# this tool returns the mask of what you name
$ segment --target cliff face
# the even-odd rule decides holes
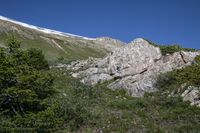
[[[81,61],[77,62],[77,61],[67,66],[70,70],[71,68],[77,71],[71,75],[75,77],[81,78],[81,82],[86,83],[84,84],[94,85],[98,83],[101,83],[105,81],[113,79],[111,83],[107,87],[114,89],[126,89],[130,95],[135,97],[139,97],[143,96],[144,92],[151,92],[156,90],[154,86],[156,82],[156,78],[159,74],[164,73],[190,65],[191,65],[194,59],[200,52],[186,52],[182,51],[172,54],[163,56],[159,48],[149,44],[146,40],[139,38],[130,43],[124,47],[117,49],[104,58],[102,59],[95,59],[91,58],[88,60],[83,62]]]

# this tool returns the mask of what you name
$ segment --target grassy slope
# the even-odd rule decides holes
[[[48,61],[53,62],[57,60],[57,58],[61,57],[61,56],[65,58],[65,60],[70,60],[85,59],[89,57],[89,56],[96,57],[102,57],[106,54],[106,50],[100,49],[90,48],[92,47],[87,46],[75,45],[76,44],[65,43],[62,41],[57,39],[53,39],[65,50],[65,52],[54,45],[50,44],[44,40],[39,38],[37,39],[32,40],[30,39],[25,39],[16,34],[15,36],[22,42],[22,48],[26,48],[24,49],[31,48],[36,48],[42,50],[45,56]],[[2,44],[5,44],[6,40],[9,37],[4,33],[0,33],[0,46],[2,46]]]
[[[54,96],[47,100],[51,108],[60,107],[55,112],[50,109],[46,110],[51,114],[43,117],[42,122],[39,117],[36,120],[28,118],[23,119],[12,122],[14,120],[12,117],[6,116],[0,114],[0,132],[36,132],[35,130],[42,132],[55,132],[60,133],[73,132],[96,133],[101,132],[108,133],[113,132],[117,133],[136,132],[149,132],[155,133],[168,132],[172,133],[181,132],[200,132],[200,127],[199,123],[200,119],[200,109],[194,106],[190,106],[188,102],[184,102],[178,97],[169,97],[162,93],[165,91],[161,90],[157,92],[146,94],[144,98],[134,98],[127,95],[125,91],[121,90],[113,91],[105,87],[107,83],[97,85],[93,87],[82,84],[78,80],[71,77],[65,69],[51,69],[51,72],[56,78],[54,86],[58,92]],[[34,125],[28,123],[36,123]],[[53,124],[50,122],[57,122]]]
[[[15,119],[11,117],[0,114],[0,132],[35,132],[40,129],[40,132],[51,132],[64,133],[69,131],[78,132],[103,132],[107,133],[114,132],[120,133],[131,132],[171,132],[169,133],[178,132],[196,132],[200,131],[200,127],[199,123],[200,119],[200,109],[194,106],[190,106],[188,102],[183,102],[179,96],[170,97],[165,93],[168,88],[166,86],[169,82],[165,83],[165,88],[153,93],[147,94],[142,98],[134,98],[127,95],[125,91],[119,90],[114,91],[109,89],[105,86],[109,83],[99,84],[93,87],[85,85],[79,82],[79,79],[72,78],[67,70],[63,69],[51,69],[50,71],[56,78],[54,86],[58,92],[52,97],[47,100],[49,107],[47,111],[47,115],[43,116],[41,121],[39,115],[35,119],[31,119],[28,117]],[[192,73],[199,75],[200,71],[196,71],[196,69],[192,69]],[[183,69],[186,73],[191,72],[187,67],[187,71]],[[196,79],[197,76],[192,76]],[[195,80],[191,80],[192,83]],[[175,88],[170,88],[171,89],[177,89]],[[52,129],[48,131],[47,129]]]
[[[128,132],[187,132],[198,132],[200,129],[199,121],[200,119],[200,109],[194,106],[190,106],[188,102],[183,102],[181,98],[177,97],[169,97],[166,95],[162,94],[162,90],[150,94],[146,94],[144,98],[134,98],[127,95],[124,90],[119,90],[113,91],[105,87],[107,83],[102,84],[94,87],[90,87],[82,84],[76,79],[70,77],[65,70],[53,69],[52,73],[57,76],[57,78],[55,86],[61,93],[54,97],[56,101],[63,103],[63,107],[66,108],[73,107],[77,112],[77,116],[70,120],[71,126],[66,126],[63,131],[64,133],[69,129],[76,129],[75,132],[92,132],[96,131],[111,132],[117,132],[121,133]],[[81,123],[81,128],[75,128],[77,123],[73,120],[77,118],[83,118],[85,122]],[[76,110],[79,107],[84,110]]]
[[[96,129],[101,130],[104,132],[167,132],[176,132],[191,131],[196,132],[200,130],[199,119],[200,121],[200,109],[196,107],[189,106],[189,103],[184,102],[178,97],[168,97],[162,94],[162,91],[146,95],[144,98],[133,98],[126,95],[124,91],[113,91],[105,87],[106,83],[92,87],[85,86],[80,84],[77,80],[74,80],[67,75],[63,75],[61,70],[57,71],[57,70],[52,72],[58,73],[60,79],[57,82],[56,86],[59,87],[61,92],[65,92],[67,94],[71,93],[72,89],[77,89],[76,86],[80,89],[91,89],[90,91],[86,92],[82,91],[78,91],[76,95],[82,95],[75,99],[71,98],[75,101],[74,107],[76,104],[80,104],[80,100],[85,108],[92,114],[92,118],[88,118],[86,125],[82,127],[82,130],[89,131]],[[93,94],[85,99],[82,97],[88,96],[88,92]]]
[[[121,133],[128,132],[189,132],[196,132],[200,131],[200,127],[199,123],[200,119],[200,109],[194,106],[190,106],[188,102],[184,102],[178,97],[169,97],[162,92],[166,92],[162,89],[157,92],[149,94],[146,94],[144,98],[134,98],[126,95],[125,91],[121,90],[112,91],[106,87],[107,82],[93,87],[84,85],[78,81],[78,79],[71,78],[67,71],[63,69],[51,69],[51,73],[56,76],[55,87],[59,93],[54,95],[55,96],[48,100],[51,106],[53,102],[59,104],[63,109],[56,113],[64,120],[64,122],[61,127],[56,129],[59,133],[71,130],[75,132],[101,132],[99,131],[108,132],[117,132]],[[83,59],[90,55],[101,56],[104,54],[97,52],[90,48],[77,47],[74,45],[59,43],[69,54],[64,55],[68,59]],[[23,48],[33,47],[42,49],[48,59],[63,55],[62,51],[59,51],[47,43],[41,40],[25,40],[21,39]],[[15,125],[11,125],[11,127],[6,127],[8,122],[12,121],[12,118],[7,118],[0,116],[0,128],[5,128],[12,129]],[[5,41],[6,35],[0,34],[0,40]],[[33,127],[17,127],[19,130],[27,128],[35,128]]]

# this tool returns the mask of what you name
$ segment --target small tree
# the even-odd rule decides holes
[[[52,75],[47,72],[49,68],[48,64],[43,55],[41,51],[35,49],[25,50],[24,51],[20,49],[20,42],[13,37],[8,39],[8,48],[0,48],[0,105],[0,111],[8,112],[12,114],[22,115],[29,111],[34,112],[44,109],[44,105],[42,104],[43,100],[50,96],[55,92],[52,86],[54,79]]]

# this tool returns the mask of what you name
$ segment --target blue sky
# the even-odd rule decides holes
[[[191,47],[200,49],[200,0],[0,0],[0,15],[38,26],[75,34],[90,37],[94,37],[107,36],[119,39],[126,42],[130,42],[135,38],[142,37],[153,41],[159,44],[180,44],[185,47]]]

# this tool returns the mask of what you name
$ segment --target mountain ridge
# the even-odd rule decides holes
[[[71,37],[77,37],[82,38],[88,40],[95,40],[94,38],[90,38],[77,35],[69,33],[61,32],[56,30],[52,30],[47,28],[44,28],[36,26],[21,22],[17,21],[13,19],[8,18],[3,16],[0,16],[0,20],[2,20],[10,22],[21,25],[22,26],[32,29],[38,30],[45,33],[51,34],[55,34],[68,37],[70,36]]]
[[[10,33],[15,35],[16,37],[22,41],[22,47],[25,48],[36,48],[41,50],[44,52],[45,56],[48,60],[56,62],[57,58],[58,58],[62,56],[67,60],[86,59],[89,57],[103,57],[108,53],[119,47],[124,47],[122,46],[126,44],[125,43],[115,39],[110,38],[106,40],[104,36],[102,39],[97,38],[90,38],[72,34],[68,33],[61,32],[44,28],[42,28],[17,21],[1,16],[0,19],[0,44],[1,46],[5,46],[6,39],[7,39]]]

